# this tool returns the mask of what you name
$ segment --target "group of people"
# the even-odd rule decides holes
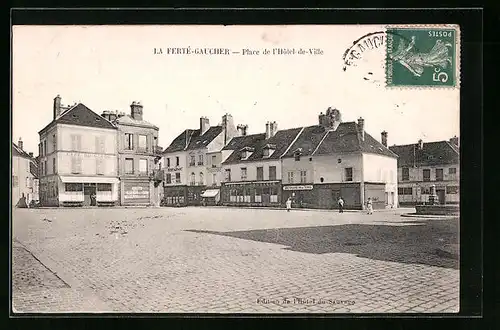
[[[370,196],[367,200],[366,205],[368,215],[369,214],[373,214],[373,203],[371,198]],[[337,201],[338,203],[339,213],[343,213],[344,211],[344,201],[342,197],[340,196]],[[289,197],[286,202],[286,206],[287,212],[290,212],[292,205],[292,199],[293,198]]]

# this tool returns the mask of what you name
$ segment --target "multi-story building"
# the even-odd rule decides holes
[[[337,199],[343,197],[345,208],[358,209],[363,209],[368,198],[372,199],[374,208],[398,207],[397,192],[397,156],[387,148],[386,141],[387,136],[386,132],[382,132],[383,144],[364,131],[364,121],[361,117],[357,122],[342,122],[340,111],[329,108],[325,114],[320,113],[318,125],[304,127],[298,137],[281,158],[282,163],[283,203],[291,196],[295,206],[313,208],[338,208]]]
[[[459,159],[459,145],[458,138],[454,137],[448,141],[424,142],[420,139],[416,144],[390,146],[390,149],[399,156],[398,161],[398,190],[399,200],[401,205],[412,205],[425,203],[429,201],[429,196],[432,192],[433,185],[440,204],[448,204],[459,203],[460,198],[459,193],[459,174],[460,170]]]
[[[27,205],[32,201],[39,201],[38,190],[38,167],[36,159],[33,156],[32,152],[27,153],[23,148],[23,140],[20,138],[17,145],[12,142],[12,173],[11,196],[12,207],[17,206],[23,196]]]
[[[218,175],[216,169],[221,159],[220,151],[237,132],[231,115],[227,114],[222,117],[221,125],[214,126],[210,126],[208,118],[204,117],[200,118],[200,125],[198,129],[187,129],[174,139],[172,143],[164,150],[162,161],[165,170],[164,193],[164,203],[167,205],[179,206],[190,205],[201,205],[203,201],[202,195],[209,186],[213,192],[218,193],[217,184],[218,186]],[[212,198],[216,198],[216,195],[210,194]],[[209,197],[207,193],[203,197]]]
[[[276,122],[267,122],[266,127],[266,132],[262,134],[246,135],[234,137],[222,151],[233,151],[222,164],[222,169],[224,176],[222,187],[222,203],[226,205],[240,205],[263,206],[281,205],[281,163],[280,158],[288,149],[300,132],[302,128],[296,128],[278,131]]]
[[[43,206],[86,205],[114,205],[118,199],[117,146],[117,128],[110,122],[80,103],[67,107],[61,106],[61,98],[59,94],[54,100],[53,111],[53,120],[39,132],[40,142],[39,146],[40,186],[40,201]]]
[[[118,176],[120,180],[119,199],[120,205],[159,205],[160,201],[160,190],[164,188],[158,184],[163,180],[162,170],[155,165],[155,160],[158,156],[158,136],[159,128],[143,119],[143,105],[134,101],[130,106],[130,115],[120,112],[105,111],[100,115],[114,124],[118,130],[117,137],[118,145]]]

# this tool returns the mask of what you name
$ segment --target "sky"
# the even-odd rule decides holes
[[[248,134],[265,132],[265,122],[276,121],[280,129],[318,124],[318,114],[333,106],[341,111],[343,121],[355,121],[360,117],[365,118],[365,131],[380,141],[380,131],[388,131],[388,145],[416,143],[419,139],[426,141],[447,140],[455,135],[459,136],[459,88],[438,89],[420,88],[386,88],[384,81],[384,47],[364,52],[359,60],[344,71],[343,54],[356,40],[369,33],[384,30],[382,26],[368,25],[288,26],[148,26],[13,26],[12,138],[15,143],[22,136],[25,150],[38,153],[39,131],[52,120],[53,98],[59,93],[64,105],[80,102],[98,114],[105,110],[117,110],[129,113],[132,100],[143,103],[144,119],[159,126],[159,144],[165,148],[186,128],[198,128],[201,115],[208,117],[211,125],[218,125],[225,113],[232,114],[235,124],[248,124]],[[168,47],[215,48],[230,48],[231,55],[179,54],[165,54]],[[264,55],[262,50],[275,48],[300,49],[320,48],[323,55]],[[242,49],[259,50],[259,55],[241,55]],[[162,48],[163,54],[154,54],[154,49]]]

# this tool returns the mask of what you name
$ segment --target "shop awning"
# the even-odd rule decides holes
[[[201,197],[215,197],[219,194],[219,190],[206,190],[206,191],[202,193]]]
[[[68,176],[60,176],[61,181],[65,183],[118,183],[119,179],[118,178],[94,177],[88,177]]]

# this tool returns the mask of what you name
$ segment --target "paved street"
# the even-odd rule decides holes
[[[458,219],[425,219],[400,217],[403,210],[383,210],[370,216],[359,212],[291,211],[256,209],[200,208],[16,209],[13,214],[13,309],[19,312],[143,312],[256,313],[431,312],[458,312],[459,302],[459,273],[457,256],[447,251],[458,244]]]

